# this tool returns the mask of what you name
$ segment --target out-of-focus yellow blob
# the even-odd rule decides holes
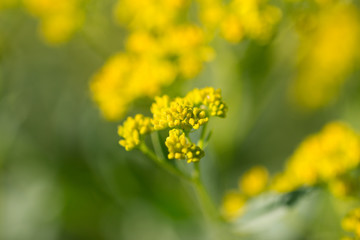
[[[243,27],[240,21],[236,16],[232,15],[229,15],[225,17],[221,25],[221,33],[224,38],[225,39],[230,42],[233,43],[237,43],[241,41],[244,35],[244,32]]]
[[[121,53],[109,59],[98,73],[93,78],[91,84],[91,88],[94,100],[98,103],[105,117],[109,120],[116,120],[124,116],[128,108],[129,104],[138,98],[147,96],[151,97],[159,93],[160,87],[172,83],[175,77],[175,71],[172,65],[168,62],[163,60],[143,58],[129,54]]]
[[[298,54],[298,71],[297,76],[291,90],[291,95],[296,101],[301,106],[308,109],[316,109],[324,106],[331,102],[338,94],[348,75],[355,61],[358,57],[358,44],[360,40],[360,29],[359,16],[355,6],[342,4],[336,4],[322,8],[318,14],[312,17],[314,26],[313,29],[305,29],[305,31],[300,30],[300,44]]]
[[[246,200],[245,196],[238,192],[234,191],[230,191],[225,194],[222,205],[222,213],[225,218],[226,219],[230,221],[234,220],[242,215],[244,211],[244,208],[246,204]]]
[[[279,21],[282,15],[280,9],[268,4],[267,1],[249,0],[245,1],[239,0],[233,0],[226,4],[220,1],[214,0],[198,0],[199,6],[199,15],[205,28],[214,31],[219,29],[222,37],[232,43],[238,43],[245,37],[257,40],[261,42],[266,42],[271,36],[275,26]]]
[[[335,197],[340,198],[344,198],[348,197],[351,193],[352,189],[352,183],[343,179],[336,179],[332,181],[330,181],[329,185],[329,189],[330,191]]]
[[[357,239],[360,238],[360,208],[356,208],[351,211],[343,218],[342,223],[342,227],[345,231],[353,233],[355,238],[353,239]]]
[[[43,19],[40,25],[40,32],[46,42],[53,45],[60,44],[68,41],[71,36],[79,27],[82,23],[83,18],[80,14],[76,16],[71,14],[67,15],[68,14],[62,14],[58,15],[54,14],[54,15],[47,17]]]
[[[47,43],[51,45],[57,45],[66,42],[73,35],[76,30],[80,28],[83,22],[84,18],[84,13],[81,5],[85,0],[63,0],[59,1],[47,0],[22,0],[27,11],[31,14],[39,19],[40,23],[39,27],[39,31],[42,36]]]
[[[261,166],[255,166],[245,173],[242,177],[239,182],[239,186],[242,191],[246,196],[251,197],[255,196],[259,194],[264,191],[267,185],[268,181],[268,173],[267,169]]]
[[[204,62],[212,59],[212,49],[208,46],[202,30],[194,25],[187,24],[172,27],[161,34],[155,35],[144,30],[133,32],[126,41],[126,52],[118,54],[108,60],[100,71],[94,76],[91,89],[95,100],[99,105],[105,117],[110,120],[116,120],[122,118],[126,112],[130,104],[135,100],[142,97],[152,97],[159,93],[162,87],[171,84],[178,77],[185,79],[189,79],[195,77],[201,70]]]
[[[285,171],[276,178],[272,185],[272,189],[282,192],[286,192],[294,190],[299,187],[304,186],[312,186],[320,182],[328,183],[335,180],[338,177],[357,167],[360,161],[360,139],[358,134],[345,124],[338,122],[333,122],[326,125],[322,131],[307,138],[296,150],[291,158],[287,162]],[[338,184],[336,192],[342,191]]]
[[[146,29],[147,30],[156,30],[161,31],[172,26],[174,22],[178,20],[188,5],[188,1],[184,0],[139,0],[135,1],[131,0],[119,0],[115,8],[114,14],[119,23],[123,25],[132,30]]]

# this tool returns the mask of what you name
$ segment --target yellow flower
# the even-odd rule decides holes
[[[199,147],[194,144],[189,142],[186,138],[185,134],[182,130],[178,129],[173,129],[169,131],[169,135],[166,140],[165,144],[167,147],[169,152],[168,157],[170,159],[186,159],[188,163],[192,162],[196,162],[200,160],[204,155],[204,151]]]
[[[72,35],[81,25],[83,21],[83,16],[79,13],[74,14],[72,13],[67,13],[65,14],[55,14],[47,17],[42,20],[39,29],[41,34],[46,42],[53,45],[60,44],[66,42]]]
[[[120,140],[119,143],[121,146],[125,147],[126,150],[129,151],[136,147],[140,144],[142,140],[142,136],[149,133],[153,130],[151,123],[151,121],[149,117],[145,117],[140,114],[136,114],[135,118],[129,117],[124,121],[123,125],[119,126],[118,131],[119,136],[123,137],[125,139]]]
[[[167,146],[169,152],[168,157],[170,159],[185,159],[186,154],[190,145],[187,140],[185,134],[179,129],[173,129],[169,131],[169,135],[166,139],[165,145]]]
[[[94,77],[91,83],[91,88],[94,100],[97,102],[105,117],[109,120],[116,120],[123,117],[127,111],[130,104],[138,98],[148,96],[152,97],[159,92],[161,86],[172,82],[175,76],[173,68],[167,63],[169,62],[147,59],[131,54],[120,53],[110,58]]]
[[[359,238],[360,236],[360,208],[356,208],[351,211],[343,218],[342,223],[342,227],[345,231],[354,233],[356,238]]]
[[[24,5],[28,12],[39,19],[40,23],[39,29],[40,33],[43,37],[46,42],[52,45],[60,44],[66,42],[72,35],[76,30],[80,28],[83,22],[84,18],[84,12],[81,8],[81,6],[85,0],[63,0],[59,1],[47,0],[23,0]]]
[[[251,197],[255,196],[259,194],[264,191],[267,185],[268,179],[268,172],[265,167],[259,166],[255,166],[243,175],[239,182],[239,186],[242,191],[246,196]]]
[[[285,193],[293,191],[301,185],[300,183],[296,183],[294,178],[290,176],[287,176],[290,174],[286,172],[285,173],[281,173],[276,175],[272,180],[270,187],[270,189],[280,193]]]
[[[339,198],[343,198],[347,197],[351,194],[353,189],[352,188],[353,186],[352,182],[345,180],[347,179],[337,178],[329,183],[329,189],[331,193],[335,196]]]
[[[236,191],[230,191],[225,194],[222,205],[222,213],[226,219],[230,221],[235,219],[243,214],[245,205],[246,203],[246,198],[240,193]]]
[[[165,29],[173,24],[180,16],[186,8],[188,1],[184,0],[139,0],[135,1],[129,0],[119,0],[114,12],[115,16],[118,21],[118,23],[124,25],[128,28],[133,30],[136,29],[159,30]]]
[[[156,101],[151,108],[153,115],[153,122],[155,130],[160,130],[168,127],[170,128],[179,127],[186,130],[194,129],[198,129],[202,125],[208,122],[208,118],[205,111],[197,107],[194,107],[193,104],[185,99],[177,98],[170,102],[168,102],[168,98],[169,97],[165,96],[161,98],[156,98]]]
[[[328,183],[358,166],[360,161],[360,140],[358,135],[350,128],[345,124],[338,122],[333,122],[326,125],[322,131],[307,138],[305,140],[296,150],[292,157],[287,161],[285,172],[280,175],[273,184],[272,189],[280,189],[280,191],[293,190],[298,187],[303,186],[312,186],[320,182],[324,182]]]
[[[317,109],[330,103],[338,94],[352,68],[353,64],[358,57],[358,53],[359,49],[358,44],[360,40],[360,30],[359,15],[356,7],[350,4],[331,4],[333,5],[321,9],[318,14],[312,17],[312,29],[309,30],[306,25],[304,29],[300,29],[300,44],[298,54],[298,62],[297,66],[298,72],[290,93],[292,97],[298,105],[307,109]]]
[[[195,89],[188,93],[185,98],[190,102],[202,108],[207,108],[208,111],[210,116],[212,116],[225,117],[228,109],[226,104],[223,102],[220,89],[216,89],[209,87],[205,87],[207,88],[199,89]]]
[[[188,150],[186,154],[186,158],[188,163],[192,162],[196,162],[201,161],[199,160],[205,156],[205,155],[204,151],[198,146],[196,144],[192,143]]]
[[[223,21],[221,25],[221,33],[224,38],[225,39],[230,42],[233,43],[239,43],[242,39],[244,35],[244,31],[243,26],[240,19],[234,15],[228,15]]]
[[[204,27],[212,31],[215,31],[221,21],[223,17],[226,13],[225,7],[222,1],[220,0],[197,0],[197,1],[199,5],[199,16]]]

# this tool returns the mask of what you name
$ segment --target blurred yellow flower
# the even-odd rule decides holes
[[[221,33],[224,39],[232,43],[237,43],[241,41],[244,35],[244,31],[243,26],[241,22],[236,16],[232,15],[227,15],[222,22],[221,27],[220,25]]]
[[[193,77],[199,73],[204,62],[211,60],[213,55],[211,49],[207,45],[201,29],[193,25],[187,25],[175,26],[156,36],[146,31],[141,31],[133,32],[126,41],[126,51],[123,53],[119,53],[108,60],[102,68],[94,77],[91,86],[94,100],[98,103],[105,117],[110,120],[116,120],[122,118],[126,112],[130,104],[135,100],[142,97],[152,97],[158,94],[162,87],[169,85],[174,82],[177,77],[188,79]]]
[[[105,117],[110,120],[116,120],[123,117],[127,111],[128,107],[135,99],[147,96],[151,97],[155,95],[160,91],[160,87],[171,83],[174,79],[174,70],[168,62],[155,59],[153,60],[144,59],[135,55],[120,53],[110,58],[98,73],[93,78],[91,84],[91,88],[94,100],[97,102]]]
[[[230,191],[225,194],[222,204],[222,213],[225,219],[229,220],[230,221],[234,220],[242,215],[244,211],[244,208],[246,204],[246,198],[240,193],[236,191]]]
[[[267,169],[262,166],[257,166],[253,167],[242,176],[239,182],[239,187],[244,195],[251,197],[255,196],[259,194],[265,190],[268,182],[268,173]]]
[[[279,21],[281,17],[281,13],[280,9],[268,4],[267,1],[249,0],[245,1],[237,0],[233,0],[227,3],[215,0],[198,0],[199,6],[199,15],[205,29],[215,33],[219,29],[222,37],[232,43],[239,43],[245,36],[251,39],[257,40],[261,42],[266,42],[270,37],[273,31],[274,27]],[[210,34],[212,37],[214,34]]]
[[[353,239],[357,239],[360,238],[360,208],[356,208],[351,211],[343,218],[342,223],[342,227],[345,231],[353,233],[355,238]]]
[[[344,180],[346,179],[337,178],[329,182],[329,189],[330,191],[335,197],[342,198],[348,197],[352,192],[352,182],[348,181]]]
[[[84,18],[84,11],[81,5],[87,0],[63,0],[59,1],[47,0],[22,0],[27,11],[31,14],[39,19],[40,23],[39,29],[40,33],[43,37],[46,42],[52,45],[60,44],[66,42],[76,30],[80,28],[83,22]]]
[[[359,165],[360,159],[360,140],[359,135],[346,125],[339,122],[333,122],[326,125],[320,133],[308,137],[296,150],[292,157],[288,160],[285,171],[275,179],[271,189],[282,191],[290,191],[302,186],[311,186],[321,182],[325,182],[327,183],[333,180],[337,177],[353,169]]]
[[[183,0],[140,0],[136,1],[128,0],[119,0],[115,8],[114,14],[119,23],[123,25],[132,30],[144,29],[149,30],[162,30],[172,26],[176,22],[186,8],[189,1]]]
[[[347,77],[349,72],[352,71],[353,64],[358,57],[358,43],[360,40],[360,29],[359,16],[355,6],[348,4],[339,4],[330,5],[321,9],[317,15],[312,16],[313,26],[310,31],[306,25],[304,29],[300,29],[300,45],[298,53],[298,73],[291,90],[291,95],[299,105],[309,109],[315,109],[324,106],[332,101],[338,94]]]

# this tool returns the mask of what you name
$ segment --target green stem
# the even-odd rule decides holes
[[[220,219],[217,209],[214,204],[212,200],[208,194],[201,180],[200,173],[199,162],[195,162],[194,165],[194,169],[193,178],[192,182],[197,195],[201,205],[203,209],[204,214],[209,220],[214,221],[219,221]]]
[[[192,182],[192,178],[188,176],[172,165],[165,161],[157,157],[157,156],[153,151],[149,149],[145,143],[143,143],[139,146],[139,150],[143,152],[146,156],[152,160],[160,167],[168,171],[174,175],[179,177],[185,180]]]
[[[157,156],[158,157],[162,159],[165,159],[166,154],[167,155],[163,150],[160,142],[160,138],[159,134],[161,134],[158,132],[155,132],[151,133],[151,138],[154,150]]]
[[[160,167],[168,171],[174,175],[179,177],[182,179],[186,180],[193,185],[204,214],[209,220],[214,221],[218,221],[221,219],[215,206],[212,200],[208,194],[201,180],[199,162],[194,162],[194,170],[192,176],[188,176],[165,160],[160,158],[150,149],[148,147],[144,142],[138,147],[144,154],[152,160]],[[202,141],[205,135],[202,133],[202,138]],[[205,126],[204,125],[203,132],[205,132]]]
[[[204,141],[207,127],[208,123],[205,123],[202,128],[202,129],[201,133],[200,138],[197,145],[202,149],[203,149],[204,145]]]

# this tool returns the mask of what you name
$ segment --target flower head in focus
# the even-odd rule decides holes
[[[126,121],[119,128],[118,133],[123,138],[119,143],[128,151],[133,149],[141,144],[143,136],[153,131],[159,131],[166,130],[169,134],[164,144],[168,151],[167,155],[168,159],[185,159],[188,163],[197,162],[205,155],[203,148],[203,144],[196,144],[191,140],[190,135],[192,132],[197,130],[202,126],[206,125],[211,117],[225,117],[228,108],[222,98],[220,90],[209,87],[201,89],[195,89],[190,92],[183,98],[179,97],[172,99],[167,95],[160,96],[156,96],[150,110],[152,114],[152,118],[139,114],[134,117],[128,117]],[[204,141],[204,139],[199,139],[199,142]]]

